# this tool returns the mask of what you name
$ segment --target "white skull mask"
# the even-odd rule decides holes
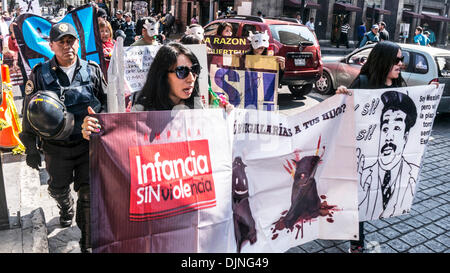
[[[153,23],[150,22],[146,20],[146,21],[143,26],[146,29],[147,33],[150,37],[155,36],[159,34],[159,22]]]
[[[249,34],[248,38],[251,42],[253,48],[256,49],[263,47],[268,48],[269,46],[269,35],[267,34],[267,30],[263,33],[252,34],[254,33],[250,31],[249,30]]]
[[[204,38],[204,29],[200,26],[195,26],[190,28],[187,26],[185,34],[188,35],[192,35],[202,41]]]

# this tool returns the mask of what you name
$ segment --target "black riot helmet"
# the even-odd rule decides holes
[[[74,127],[74,118],[73,114],[67,111],[64,103],[54,91],[38,91],[30,100],[26,115],[31,126],[38,132],[40,136],[46,139],[59,140],[64,140],[70,136]]]

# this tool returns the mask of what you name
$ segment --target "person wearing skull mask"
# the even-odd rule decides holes
[[[155,18],[149,17],[145,17],[147,18],[143,18],[142,33],[142,38],[130,45],[133,46],[138,46],[155,45],[159,45],[161,44],[160,39],[161,41],[165,38],[161,36],[163,35],[159,35],[159,22],[156,22]]]
[[[269,35],[267,34],[267,30],[264,32],[259,32],[257,31],[254,33],[250,31],[249,34],[248,38],[251,42],[252,47],[249,51],[244,54],[247,55],[274,55],[269,53],[268,49],[269,45]],[[278,63],[280,67],[280,77],[281,79],[282,75],[281,71],[284,71],[285,67],[285,58],[281,56],[275,56]]]
[[[204,37],[204,30],[202,26],[197,24],[193,24],[191,25],[186,27],[186,31],[184,36],[191,35],[198,39],[199,40],[203,43]]]

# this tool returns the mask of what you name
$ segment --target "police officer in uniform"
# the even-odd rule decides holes
[[[82,138],[81,125],[84,117],[88,114],[87,109],[89,105],[97,112],[101,112],[106,106],[106,84],[100,67],[92,61],[84,61],[78,57],[79,42],[76,31],[71,24],[62,22],[54,25],[50,32],[50,48],[55,54],[52,59],[34,67],[25,86],[25,99],[23,117],[23,130],[19,137],[26,147],[26,161],[29,166],[38,170],[41,165],[41,157],[36,145],[38,138],[42,140],[42,148],[49,177],[48,184],[48,192],[56,201],[60,210],[60,224],[64,227],[71,226],[74,214],[74,202],[71,195],[70,184],[74,181],[74,189],[78,195],[76,210],[76,222],[81,231],[80,247],[82,252],[91,252],[90,235],[90,197],[89,174],[89,142]],[[45,112],[53,105],[47,104],[37,110],[35,106],[31,107],[30,101],[43,91],[56,93],[68,112],[73,113],[73,129],[69,135],[63,139],[52,136],[42,134],[38,125],[33,124],[33,120],[55,120],[48,117],[51,111]],[[48,126],[58,127],[49,121]],[[50,101],[44,99],[39,102]]]

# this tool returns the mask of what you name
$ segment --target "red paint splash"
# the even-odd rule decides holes
[[[298,239],[299,233],[302,239],[304,236],[304,223],[310,222],[309,223],[311,226],[311,222],[316,221],[318,217],[328,217],[326,222],[332,223],[334,222],[333,215],[335,211],[339,211],[336,205],[328,205],[327,201],[325,201],[326,197],[324,194],[319,197],[323,200],[321,203],[318,214],[310,215],[303,217],[298,218],[295,224],[291,228],[287,228],[284,221],[285,216],[289,210],[282,211],[280,219],[273,223],[274,226],[271,229],[273,235],[272,240],[277,239],[280,233],[285,229],[287,229],[286,232],[287,233],[293,232],[295,227],[296,233],[295,239]]]

